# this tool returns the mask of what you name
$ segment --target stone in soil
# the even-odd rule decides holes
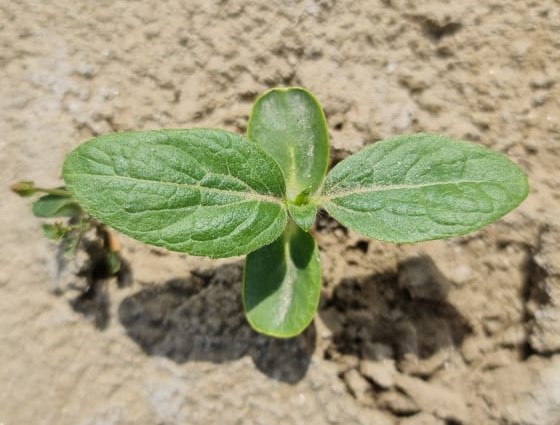
[[[397,391],[392,391],[381,394],[377,401],[377,405],[379,408],[387,410],[398,416],[403,416],[412,415],[418,413],[421,409],[413,399],[407,395]]]
[[[375,385],[384,390],[392,388],[394,384],[393,376],[396,372],[394,361],[386,359],[381,361],[362,360],[360,363],[360,373],[365,377],[371,380]]]
[[[469,413],[465,402],[462,397],[450,389],[415,378],[404,375],[396,375],[395,382],[396,387],[409,396],[420,409],[446,421],[453,421],[460,424],[467,423],[469,418]]]
[[[343,378],[349,390],[360,403],[368,405],[373,405],[373,400],[371,396],[371,387],[367,380],[355,369],[351,369],[344,374]]]

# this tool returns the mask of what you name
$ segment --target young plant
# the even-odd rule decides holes
[[[101,223],[85,212],[64,187],[50,188],[37,187],[33,181],[22,181],[12,185],[10,190],[22,197],[29,197],[39,194],[44,194],[32,203],[32,211],[35,216],[42,219],[54,219],[60,221],[47,222],[42,225],[44,235],[50,240],[57,243],[65,256],[72,256],[79,247],[83,236],[87,231],[94,230],[100,243],[105,271],[107,275],[117,275],[121,269],[120,244],[114,235]]]
[[[322,208],[348,228],[374,239],[399,243],[409,243],[461,235],[493,222],[517,206],[528,194],[527,177],[505,156],[479,145],[458,141],[440,135],[416,134],[396,137],[373,144],[339,163],[326,175],[329,158],[328,132],[322,108],[309,92],[300,88],[272,89],[257,99],[249,120],[247,137],[220,130],[199,129],[128,132],[97,137],[84,143],[68,154],[64,164],[63,175],[67,189],[82,208],[100,221],[140,241],[172,250],[216,258],[247,254],[242,294],[247,320],[257,332],[283,338],[295,336],[303,331],[312,320],[318,305],[321,283],[318,246],[310,232],[318,208]]]

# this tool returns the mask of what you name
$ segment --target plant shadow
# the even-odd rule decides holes
[[[129,286],[132,282],[133,278],[130,264],[118,253],[116,258],[119,266],[117,271],[110,262],[106,241],[95,232],[88,232],[82,236],[78,246],[71,255],[68,255],[68,245],[63,242],[58,245],[56,260],[56,283],[52,289],[55,294],[61,296],[66,294],[67,300],[74,311],[81,314],[92,322],[96,329],[102,331],[107,329],[111,320],[110,309],[111,302],[108,292],[108,285],[116,284],[119,288]]]
[[[398,361],[414,358],[421,361],[432,357],[442,350],[452,349],[460,346],[467,335],[472,332],[467,320],[447,299],[447,293],[451,285],[428,256],[410,258],[398,264],[398,271],[371,275],[360,278],[342,280],[337,286],[332,296],[326,300],[319,313],[325,323],[333,333],[333,342],[330,352],[325,353],[327,357],[336,353],[354,355],[360,358],[379,360],[383,358],[394,358]]]
[[[315,328],[313,324],[299,337],[288,339],[277,339],[258,334],[250,328],[244,316],[241,297],[242,264],[238,262],[207,270],[193,272],[190,277],[169,280],[162,285],[146,288],[124,299],[119,306],[118,315],[130,338],[138,344],[146,354],[166,357],[177,363],[192,361],[207,361],[218,363],[236,360],[249,354],[258,369],[271,378],[288,383],[296,383],[306,375],[315,347]]]

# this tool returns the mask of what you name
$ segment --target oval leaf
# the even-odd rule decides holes
[[[282,199],[285,191],[282,173],[275,161],[257,146],[232,133],[215,130],[192,129],[121,133],[98,137],[83,144],[70,153],[65,160],[63,174],[67,188],[86,211],[104,223],[140,241],[172,250],[211,257],[228,257],[247,253],[272,242],[280,235],[287,221],[287,215]]]
[[[306,189],[313,193],[319,188],[323,181],[328,166],[329,154],[328,133],[325,118],[321,107],[315,98],[306,90],[299,88],[271,89],[256,100],[248,124],[248,138],[257,143],[271,156],[278,162],[285,176],[288,199],[292,200],[300,193]]]
[[[32,208],[33,214],[37,217],[43,218],[60,217],[73,217],[78,216],[82,213],[82,209],[80,207],[72,197],[48,194],[39,198],[33,203]]]
[[[318,306],[321,286],[321,275],[318,249],[313,237],[299,228],[295,223],[290,222],[283,234],[276,241],[249,254],[246,259],[243,287],[243,301],[247,318],[252,327],[257,331],[275,337],[286,338],[295,336],[302,332],[311,322]]]
[[[443,238],[467,233],[494,221],[514,208],[527,196],[528,190],[527,178],[519,168],[503,155],[482,146],[435,135],[418,134],[398,137],[377,143],[340,162],[328,175],[324,185],[322,202],[327,211],[336,219],[354,231],[379,240],[404,243]]]

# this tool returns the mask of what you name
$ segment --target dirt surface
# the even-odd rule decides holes
[[[0,424],[113,425],[136,424],[360,424],[391,425],[498,424],[559,425],[560,413],[560,5],[557,0],[523,1],[356,1],[322,0],[246,1],[172,0],[156,2],[0,0],[0,179],[3,187],[0,271]],[[477,142],[504,152],[528,173],[532,192],[522,206],[497,223],[469,236],[404,247],[363,239],[321,214],[313,230],[321,246],[324,286],[319,315],[304,336],[281,342],[252,333],[243,317],[240,299],[241,258],[215,261],[151,249],[122,236],[130,272],[124,280],[104,279],[93,296],[83,300],[83,281],[74,274],[88,259],[82,255],[62,271],[55,247],[42,237],[39,222],[30,215],[29,202],[8,193],[8,183],[29,178],[48,186],[60,184],[60,168],[65,154],[80,142],[94,135],[120,130],[189,127],[217,127],[244,133],[252,100],[267,87],[298,84],[311,90],[325,107],[335,161],[378,139],[401,133],[429,131]]]

